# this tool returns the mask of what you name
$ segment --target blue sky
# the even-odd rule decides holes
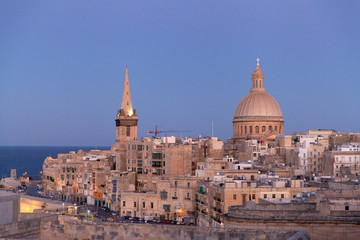
[[[128,66],[133,104],[139,117],[138,137],[142,138],[157,124],[160,129],[174,129],[191,130],[190,136],[211,135],[211,122],[214,121],[214,134],[224,140],[232,136],[232,120],[237,104],[249,92],[251,85],[251,75],[255,67],[257,56],[261,59],[260,65],[265,76],[265,88],[278,102],[283,112],[286,133],[310,129],[329,128],[347,132],[359,132],[360,74],[360,1],[354,1],[190,1],[12,1],[2,0],[0,7],[0,145],[112,145],[115,138],[115,115],[120,106],[126,64]]]

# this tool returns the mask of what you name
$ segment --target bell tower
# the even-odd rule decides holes
[[[137,116],[136,111],[132,106],[131,96],[129,83],[128,70],[126,66],[124,86],[122,99],[121,108],[117,113],[115,121],[116,125],[116,144],[115,142],[116,148],[116,169],[118,170],[127,171],[126,164],[126,142],[129,140],[137,140],[137,126],[138,120]]]

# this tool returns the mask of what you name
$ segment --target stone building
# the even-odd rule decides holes
[[[121,198],[119,207],[119,211],[121,216],[143,217],[148,216],[159,219],[181,221],[184,216],[194,216],[195,192],[197,188],[197,182],[200,178],[189,176],[190,177],[182,176],[175,176],[171,177],[159,176],[155,179],[156,187],[154,191],[141,192],[137,191],[120,191]]]
[[[335,151],[329,151],[325,153],[325,162],[324,167],[325,165],[324,173],[327,175],[331,175],[337,178],[348,178],[357,179],[357,177],[360,173],[360,151],[339,151],[333,150]]]
[[[317,188],[313,187],[305,187],[303,180],[295,180],[287,181],[273,178],[269,178],[256,174],[246,176],[245,174],[234,173],[221,176],[214,176],[214,181],[199,181],[198,186],[198,190],[195,196],[196,203],[195,207],[197,211],[198,221],[199,226],[223,226],[222,215],[227,213],[230,206],[244,205],[247,201],[252,201],[259,204],[260,199],[276,199],[280,200],[289,199],[295,199],[302,196],[304,192],[307,194],[312,192],[316,192]]]
[[[240,206],[235,206],[229,207],[228,213],[222,216],[225,227],[280,230],[281,229],[292,229],[308,232],[312,239],[318,240],[323,239],[360,239],[359,224],[360,220],[359,197],[359,184],[351,189],[320,189],[315,193],[316,197],[314,202],[300,201],[290,201],[285,202],[279,201],[263,201],[257,204],[252,201]]]
[[[258,58],[256,68],[252,76],[252,87],[249,94],[246,95],[240,102],[236,109],[233,121],[233,139],[235,142],[246,139],[272,138],[272,139],[276,137],[276,135],[284,133],[284,121],[280,107],[274,98],[265,91],[264,84],[264,76],[259,66],[259,60]]]

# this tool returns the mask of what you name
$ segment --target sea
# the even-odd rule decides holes
[[[40,171],[42,171],[42,165],[46,157],[50,156],[57,159],[57,154],[62,153],[69,153],[71,150],[76,152],[81,149],[82,150],[87,151],[95,149],[100,150],[110,150],[110,146],[103,146],[99,147],[89,146],[0,146],[0,179],[4,177],[10,177],[10,169],[16,169],[18,177],[26,172],[28,176],[32,177],[35,180],[40,180],[41,178]]]

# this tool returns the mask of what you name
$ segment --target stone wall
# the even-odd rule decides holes
[[[77,220],[73,220],[59,215],[59,222],[45,222],[42,226],[40,234],[40,240],[53,239],[76,239],[80,240],[85,239],[120,239],[144,239],[153,240],[170,239],[174,240],[181,239],[207,240],[228,239],[266,239],[270,240],[274,239],[287,239],[294,236],[298,232],[289,230],[268,230],[264,229],[260,230],[246,229],[209,228],[203,228],[192,226],[157,225],[153,224],[130,224],[108,223],[101,223],[81,222]],[[306,232],[300,232],[297,237],[291,239],[310,239]]]
[[[57,215],[51,215],[53,216],[48,216],[36,218],[30,218],[25,220],[10,224],[6,224],[0,225],[0,239],[4,238],[6,239],[10,239],[23,238],[28,236],[35,235],[40,233],[40,229],[41,221],[46,220],[49,224],[52,220],[53,221],[57,220]]]
[[[335,221],[314,221],[310,219],[307,221],[281,221],[252,219],[226,218],[225,217],[224,222],[225,227],[234,228],[248,229],[250,228],[254,230],[279,230],[292,229],[298,231],[306,231],[310,236],[312,240],[321,240],[325,239],[330,240],[347,240],[360,239],[360,222],[354,222],[350,223]]]

